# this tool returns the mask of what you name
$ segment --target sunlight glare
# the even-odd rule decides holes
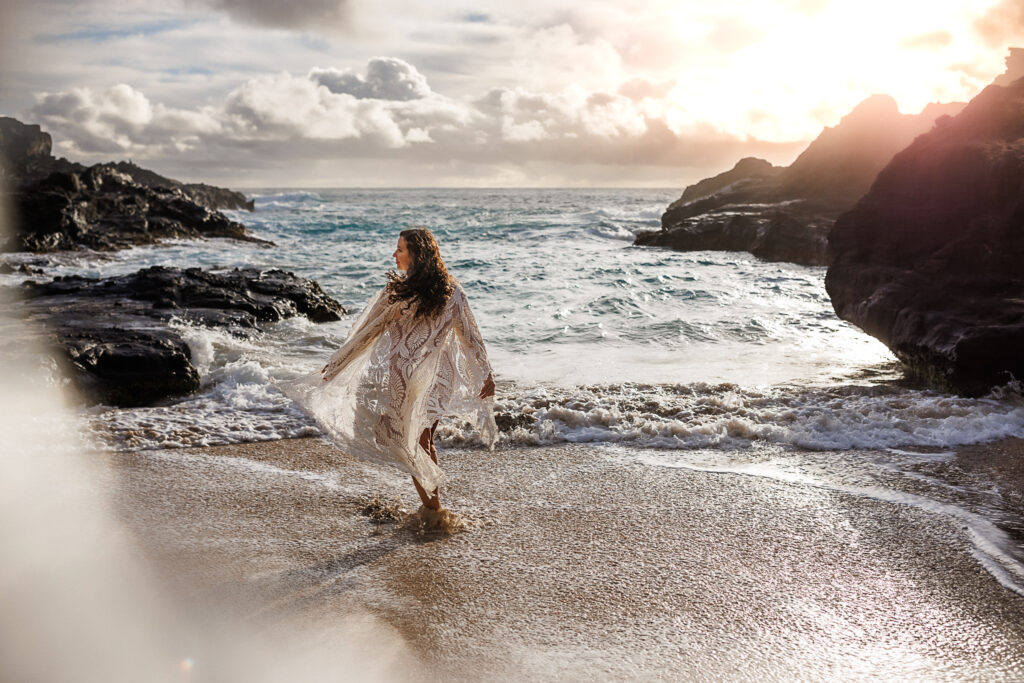
[[[903,113],[917,113],[930,102],[966,101],[989,82],[969,77],[951,65],[984,63],[979,71],[989,79],[1002,71],[1003,53],[978,55],[979,48],[964,31],[993,1],[972,8],[956,0],[936,0],[928,4],[926,12],[918,3],[902,3],[889,0],[864,0],[857,2],[832,2],[816,13],[800,13],[787,6],[752,3],[743,12],[743,22],[763,30],[763,38],[732,53],[725,69],[687,66],[677,74],[677,84],[668,96],[666,120],[677,133],[689,128],[701,120],[709,120],[725,132],[741,137],[781,142],[814,138],[824,126],[834,125],[857,104],[874,93],[893,95]],[[676,23],[691,27],[695,19],[690,10],[678,9]]]

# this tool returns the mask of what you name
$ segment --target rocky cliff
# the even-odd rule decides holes
[[[0,189],[5,185],[10,189],[16,190],[23,186],[31,184],[57,171],[68,172],[82,172],[87,168],[80,164],[52,156],[52,138],[37,125],[23,123],[13,118],[0,116]]]
[[[1024,78],[1005,86],[990,85],[956,116],[940,119],[933,131],[919,137],[884,168],[867,194],[849,211],[838,218],[828,238],[833,261],[825,283],[837,314],[885,342],[915,375],[941,388],[976,396],[1012,379],[1024,380]]]
[[[6,234],[0,251],[47,251],[79,249],[113,250],[141,244],[151,244],[164,239],[192,239],[208,237],[222,237],[266,243],[251,236],[245,226],[224,216],[218,208],[253,208],[252,203],[239,193],[202,184],[184,184],[126,162],[100,164],[90,167],[51,156],[52,140],[39,126],[27,125],[8,117],[0,117],[0,157],[3,180],[11,192],[16,230]]]
[[[828,264],[827,235],[835,219],[865,193],[877,174],[892,157],[918,135],[930,129],[939,117],[960,111],[962,104],[930,105],[917,115],[901,115],[894,100],[887,95],[875,95],[860,103],[834,127],[826,128],[789,167],[776,167],[761,159],[743,158],[732,170],[687,187],[680,199],[670,205],[662,218],[662,230],[638,234],[636,245],[665,246],[679,250],[744,250],[766,260],[790,261],[810,265]]]
[[[165,177],[136,165],[132,161],[107,162],[101,166],[115,170],[131,178],[133,182],[145,187],[157,189],[179,189],[183,194],[194,202],[212,210],[254,210],[254,201],[246,198],[242,193],[202,183],[186,183]]]
[[[11,117],[0,117],[0,178],[13,188],[28,187],[55,172],[82,173],[89,168],[81,164],[52,156],[52,138],[37,125],[23,123]],[[167,190],[178,189],[189,199],[212,210],[254,210],[254,202],[238,192],[201,183],[186,183],[166,177],[139,166],[130,161],[106,162],[98,166],[118,171],[140,186]]]
[[[81,172],[56,172],[16,193],[12,204],[18,219],[18,229],[0,244],[0,251],[52,252],[61,250],[88,249],[108,251],[146,244],[153,244],[165,239],[192,239],[219,237],[270,244],[251,235],[244,225],[229,219],[223,214],[196,203],[178,189],[150,188],[136,184],[129,177],[103,165],[98,165]]]

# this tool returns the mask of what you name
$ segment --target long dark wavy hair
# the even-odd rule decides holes
[[[410,263],[404,276],[392,270],[387,273],[387,290],[390,304],[401,301],[409,304],[416,304],[415,317],[432,317],[442,310],[455,289],[455,280],[448,272],[439,252],[436,240],[432,233],[426,228],[412,228],[400,232],[400,237],[404,239],[411,258]]]

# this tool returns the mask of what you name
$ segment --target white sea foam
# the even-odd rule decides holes
[[[600,237],[617,240],[622,240],[632,242],[636,236],[635,232],[621,225],[595,225],[586,229],[589,233]]]
[[[756,443],[772,443],[801,448],[823,450],[875,449],[911,446],[947,447],[988,441],[1009,436],[1024,436],[1024,405],[1010,401],[964,399],[928,391],[866,387],[745,389],[734,385],[693,385],[638,385],[583,387],[573,390],[541,388],[499,401],[499,410],[521,426],[505,435],[508,442],[536,445],[564,442],[605,442],[664,448],[745,448]]]
[[[509,446],[569,443],[612,443],[650,448],[743,450],[762,443],[809,450],[898,449],[910,447],[942,448],[945,454],[931,455],[932,459],[948,458],[949,447],[1024,436],[1024,406],[1020,402],[958,398],[929,391],[863,386],[748,389],[733,385],[697,385],[598,385],[569,389],[517,384],[500,388],[496,405],[500,421],[507,426],[500,440]],[[206,373],[202,392],[172,405],[128,410],[103,410],[95,417],[95,430],[114,448],[131,449],[228,443],[315,434],[320,432],[273,386],[274,381],[316,369],[299,361],[285,368],[273,362],[271,350],[249,357],[226,344],[213,353],[232,357]],[[443,445],[460,445],[472,441],[458,421],[443,422],[437,437]],[[202,361],[208,363],[213,342],[201,338]],[[241,346],[254,342],[239,340]]]
[[[252,195],[256,211],[263,211],[292,208],[297,204],[311,202],[317,202],[321,200],[320,195],[314,192],[302,191],[291,191],[263,195],[259,194]]]

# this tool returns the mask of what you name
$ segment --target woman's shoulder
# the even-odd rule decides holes
[[[463,305],[468,302],[468,298],[464,289],[458,281],[453,281],[453,289],[449,299],[449,303],[453,303],[459,305]]]

